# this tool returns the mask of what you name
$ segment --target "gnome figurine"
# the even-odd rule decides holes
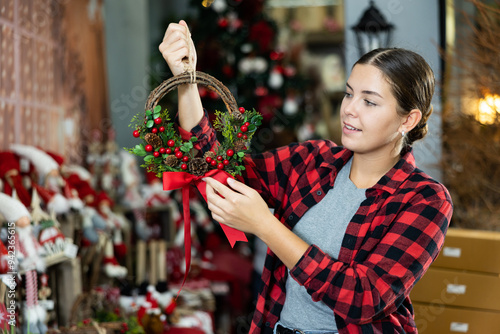
[[[46,311],[38,302],[37,273],[45,271],[45,261],[43,257],[44,251],[38,242],[32,230],[31,221],[31,217],[25,206],[19,201],[5,194],[0,193],[0,212],[9,223],[13,221],[16,225],[16,247],[19,264],[19,269],[24,270],[26,282],[26,302],[24,310],[23,332],[28,334],[28,327],[30,333],[39,334],[44,334],[48,331],[45,323],[46,315]]]

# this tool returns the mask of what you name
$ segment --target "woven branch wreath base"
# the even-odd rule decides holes
[[[262,116],[254,110],[246,110],[242,107],[238,108],[236,101],[228,88],[215,78],[203,72],[185,72],[166,80],[153,90],[148,97],[145,107],[145,115],[138,115],[133,119],[134,137],[140,137],[144,142],[127,151],[144,158],[145,164],[142,166],[155,173],[160,177],[163,172],[181,171],[200,176],[213,169],[223,170],[234,176],[240,174],[245,168],[242,163],[243,158],[249,147],[251,139],[257,129],[262,123]],[[218,94],[227,108],[226,112],[215,111],[216,119],[213,125],[215,130],[220,132],[223,138],[213,150],[205,153],[204,157],[197,157],[193,143],[199,139],[193,136],[190,140],[183,140],[170,119],[167,110],[162,111],[159,103],[166,94],[181,85],[193,83],[204,86]]]
[[[205,86],[219,95],[225,104],[228,111],[231,114],[238,112],[238,107],[234,97],[227,87],[222,84],[219,80],[203,72],[197,71],[195,76],[194,74],[186,72],[170,78],[166,80],[151,92],[147,100],[145,108],[147,110],[153,110],[161,99],[169,92],[180,85],[194,83]]]

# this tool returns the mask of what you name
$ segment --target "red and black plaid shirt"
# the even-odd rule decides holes
[[[346,228],[338,260],[312,244],[290,272],[291,277],[305,287],[313,301],[322,301],[333,310],[339,333],[417,333],[413,315],[413,309],[409,296],[411,289],[422,276],[439,253],[452,215],[452,203],[448,190],[416,167],[414,157],[410,149],[399,161],[375,186],[366,190],[366,197]],[[291,230],[308,209],[320,201],[333,186],[338,172],[351,157],[352,152],[325,140],[317,140],[294,144],[271,151],[247,157],[243,181],[261,194],[270,207],[275,208],[275,216]],[[263,286],[259,295],[250,331],[252,333],[272,333],[274,325],[279,319],[286,295],[285,284],[288,274],[285,266],[278,257],[268,250],[262,275]],[[215,133],[206,116],[190,133],[200,139],[196,147],[204,153],[217,144]],[[332,234],[338,231],[324,231]]]

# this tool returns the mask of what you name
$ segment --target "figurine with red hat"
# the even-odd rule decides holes
[[[70,209],[69,201],[61,194],[61,189],[65,185],[59,172],[59,165],[52,157],[42,150],[33,146],[18,144],[11,144],[10,149],[18,156],[29,161],[35,168],[39,182],[32,182],[32,187],[34,187],[44,202],[47,206],[47,211],[51,212],[53,211],[57,214],[67,213]]]
[[[38,302],[37,273],[45,271],[45,262],[43,257],[44,251],[38,242],[32,230],[30,214],[24,205],[19,201],[5,194],[0,193],[0,212],[8,222],[14,222],[16,226],[16,251],[19,262],[19,268],[25,272],[26,286],[26,306],[24,309],[24,314],[23,329],[24,333],[28,333],[28,327],[30,333],[43,334],[47,333],[47,327],[45,323],[46,317],[46,311]]]

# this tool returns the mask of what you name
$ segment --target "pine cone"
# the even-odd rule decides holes
[[[165,165],[166,165],[170,167],[175,168],[178,164],[178,158],[173,155],[168,155],[164,161]]]
[[[240,151],[245,150],[247,149],[246,142],[242,140],[237,140],[234,145],[234,149],[236,152]]]
[[[239,122],[242,122],[244,120],[245,116],[242,114],[238,112],[233,113],[232,115],[234,119],[235,120]]]
[[[191,174],[198,176],[205,174],[208,169],[208,165],[205,160],[206,159],[200,158],[193,158],[189,163],[188,167]]]
[[[155,149],[162,146],[162,142],[161,138],[157,135],[153,133],[150,133],[146,134],[144,138],[145,138],[146,142],[154,147]]]
[[[203,159],[207,160],[205,159],[208,157],[209,157],[213,159],[215,159],[216,156],[214,152],[210,151],[208,151],[204,154]]]

